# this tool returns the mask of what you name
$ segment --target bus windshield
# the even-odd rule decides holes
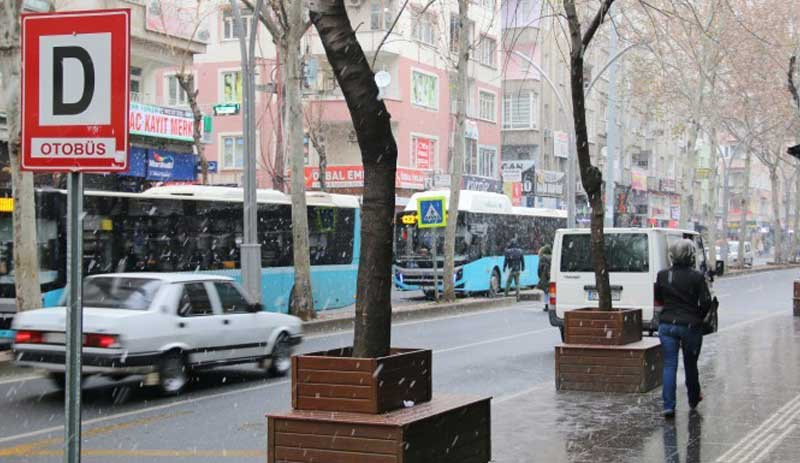
[[[432,255],[434,242],[437,244],[436,253],[441,258],[444,254],[444,228],[418,228],[416,223],[403,224],[403,217],[409,217],[408,213],[402,213],[397,216],[398,225],[395,229],[395,253],[398,258],[428,258]],[[456,233],[456,255],[468,254],[472,236],[465,224],[465,215],[460,213]]]

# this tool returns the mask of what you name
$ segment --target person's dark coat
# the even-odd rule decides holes
[[[523,251],[513,244],[506,249],[505,253],[503,270],[509,269],[513,272],[520,272],[525,270],[525,265],[523,255]]]
[[[538,275],[539,281],[537,287],[544,291],[548,291],[550,281],[551,259],[551,252],[549,246],[545,246],[540,249],[539,254]]]
[[[704,317],[711,308],[712,301],[709,289],[704,275],[693,267],[673,265],[673,266],[658,273],[655,289],[655,298],[664,305],[659,319],[660,323],[671,323],[683,325],[700,325]]]

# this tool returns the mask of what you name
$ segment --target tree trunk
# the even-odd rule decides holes
[[[468,90],[469,36],[468,38],[469,24],[468,14],[469,0],[458,0],[459,9],[458,24],[458,57],[456,71],[456,84],[453,92],[456,100],[456,109],[454,133],[454,146],[451,158],[451,171],[452,175],[445,233],[443,278],[444,288],[444,300],[453,302],[456,298],[454,277],[455,271],[455,245],[458,222],[460,195],[465,157],[465,131],[466,105]]]
[[[780,181],[777,170],[777,165],[769,166],[771,190],[774,235],[775,239],[775,263],[783,263],[783,246],[780,204]],[[741,263],[743,261],[741,253],[739,257]],[[742,245],[740,242],[740,249]]]
[[[204,147],[202,139],[202,133],[203,115],[196,98],[200,90],[195,88],[193,74],[181,71],[176,76],[178,82],[185,93],[193,116],[193,143],[196,155],[200,163],[202,184],[207,186],[208,182],[208,163],[204,153]]]
[[[782,254],[785,262],[789,262],[792,261],[790,236],[789,232],[791,211],[791,191],[793,182],[791,176],[788,177],[784,176],[783,179],[784,195],[783,202],[784,209],[783,214],[785,223],[787,228],[786,235],[784,236],[783,247],[783,252]]]
[[[315,148],[317,152],[319,159],[319,170],[320,188],[322,192],[326,191],[327,187],[326,179],[327,165],[327,152],[324,143],[318,143]]]
[[[732,163],[736,153],[734,152],[731,156],[731,160],[723,160],[724,173],[723,174],[723,189],[722,236],[723,244],[721,248],[723,262],[727,262],[728,252],[729,219],[730,185],[730,171]]]
[[[718,178],[718,153],[717,132],[716,128],[712,128],[711,133],[711,171],[709,181],[709,200],[706,209],[707,239],[706,246],[709,258],[708,263],[708,269],[714,269],[717,256],[715,245],[718,234],[716,212],[718,204],[717,186]]]
[[[301,59],[301,41],[303,26],[302,13],[303,3],[298,1],[287,2],[288,31],[284,39],[287,46],[284,63],[286,79],[285,110],[287,117],[287,137],[285,141],[291,165],[292,229],[293,243],[294,285],[291,295],[291,313],[307,321],[315,316],[310,274],[310,255],[308,213],[305,196],[303,110],[301,95],[302,78]]]
[[[584,79],[584,39],[581,33],[581,27],[575,7],[575,0],[565,0],[564,5],[569,26],[571,45],[570,50],[571,86],[572,106],[578,158],[582,185],[588,196],[591,209],[591,251],[597,291],[599,296],[599,309],[604,310],[612,310],[612,303],[609,279],[606,262],[604,239],[604,208],[602,194],[602,173],[597,167],[592,165],[587,132],[585,110]],[[600,20],[606,11],[601,10],[608,7],[612,2],[606,1],[601,5]]]
[[[738,251],[739,261],[738,267],[743,269],[743,261],[742,257],[744,252],[744,242],[748,240],[747,225],[747,221],[749,209],[750,181],[752,157],[751,151],[747,148],[745,163],[744,182],[740,208],[739,240],[739,247]]]
[[[391,318],[392,250],[397,148],[391,127],[391,118],[383,101],[377,98],[379,92],[371,69],[349,21],[343,0],[309,0],[309,6],[311,19],[318,32],[337,81],[345,97],[361,151],[365,177],[362,210],[362,224],[353,353],[353,357],[376,357],[388,354],[391,340]]]
[[[3,94],[6,102],[9,162],[13,187],[12,196],[14,201],[13,222],[13,263],[16,306],[19,312],[41,307],[42,303],[41,287],[39,281],[39,265],[35,211],[35,199],[33,173],[20,170],[20,116],[19,112],[20,98],[20,14],[23,0],[12,0],[10,5],[0,9],[0,73],[3,77]]]
[[[285,192],[286,190],[284,175],[285,168],[284,141],[283,127],[286,114],[284,107],[283,101],[285,97],[285,83],[286,81],[285,68],[282,63],[282,56],[286,55],[286,51],[282,49],[280,42],[283,38],[273,38],[276,45],[276,62],[278,82],[276,82],[275,88],[277,99],[277,112],[278,110],[277,125],[275,132],[276,139],[275,146],[275,151],[272,180],[274,190]]]

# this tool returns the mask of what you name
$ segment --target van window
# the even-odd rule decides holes
[[[649,258],[648,237],[645,233],[637,234],[605,234],[605,241],[608,272],[636,273],[649,271]],[[591,238],[589,234],[572,234],[563,236],[561,262],[561,272],[593,272],[591,256]]]

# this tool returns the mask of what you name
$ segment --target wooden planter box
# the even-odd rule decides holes
[[[663,364],[660,342],[657,338],[646,338],[638,342],[619,346],[583,345],[562,344],[556,347],[556,389],[584,391],[642,393],[650,391],[662,384]]]
[[[336,413],[298,410],[268,415],[268,463],[310,462],[324,463],[486,463],[491,459],[490,398],[472,398],[438,395],[432,401],[380,415],[357,413]]]
[[[565,336],[564,343],[570,344],[621,345],[640,341],[642,337],[642,309],[616,309],[609,311],[604,311],[594,308],[584,308],[566,311],[564,323]]]
[[[418,404],[430,401],[432,396],[432,352],[428,349],[392,349],[389,356],[377,358],[351,358],[352,347],[294,356],[292,360],[292,405],[295,410],[312,410],[378,414],[404,407],[404,403]]]

